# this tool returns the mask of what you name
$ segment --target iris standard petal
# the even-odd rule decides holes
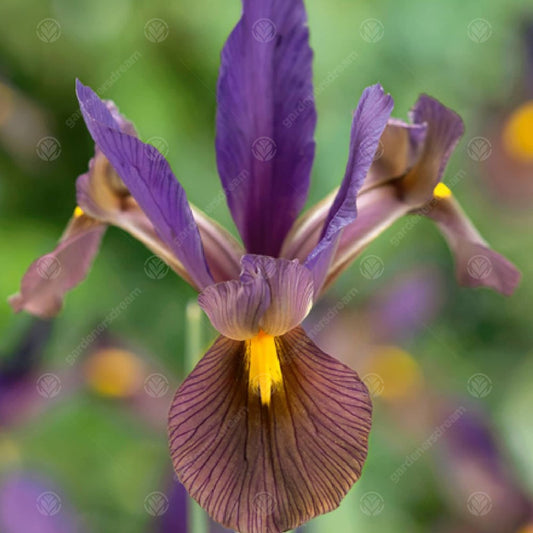
[[[227,41],[222,53],[217,98],[218,102],[216,148],[218,169],[232,214],[248,252],[277,256],[283,240],[306,201],[315,146],[313,138],[316,121],[312,82],[312,52],[310,48],[306,13],[302,0],[243,0],[243,15]]]
[[[199,232],[183,189],[173,174],[168,163],[156,148],[128,134],[121,132],[118,125],[105,105],[92,90],[77,81],[77,93],[81,110],[88,128],[95,141],[122,179],[133,196],[151,221],[160,238],[165,242],[184,266],[192,279],[200,289],[214,282],[206,262]]]
[[[427,124],[427,130],[423,150],[416,164],[401,180],[402,197],[405,202],[413,206],[419,206],[431,200],[435,188],[441,178],[450,156],[464,131],[464,126],[461,118],[453,111],[442,104],[437,100],[427,95],[421,95],[410,114],[412,121],[416,124]]]
[[[359,190],[374,158],[380,138],[384,130],[393,107],[393,101],[391,95],[386,95],[380,85],[375,85],[366,89],[363,93],[354,116],[352,126],[349,158],[344,179],[324,223],[320,241],[305,261],[305,265],[313,271],[316,295],[319,291],[324,280],[342,229],[355,220],[357,213],[356,203]]]
[[[23,310],[43,318],[49,318],[57,314],[61,309],[65,293],[80,283],[87,275],[98,249],[107,225],[98,222],[82,214],[73,217],[58,245],[52,252],[41,257],[32,263],[22,279],[20,292],[10,297],[9,302],[16,312]]]
[[[216,520],[225,526],[244,533],[276,532],[289,530],[316,516],[336,508],[361,473],[366,458],[371,420],[371,402],[366,388],[355,372],[323,352],[309,339],[300,327],[274,340],[281,370],[282,382],[272,393],[270,404],[264,405],[250,380],[245,343],[220,337],[177,391],[169,415],[169,434],[171,454],[178,477],[190,494]]]
[[[504,257],[491,249],[482,237],[454,198],[450,197],[435,199],[430,208],[421,210],[421,212],[436,222],[447,241],[455,258],[457,279],[460,284],[469,287],[476,287],[480,286],[489,287],[505,295],[511,295],[521,279],[521,275],[515,266]]]

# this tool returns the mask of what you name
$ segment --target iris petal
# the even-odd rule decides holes
[[[304,204],[307,196],[315,146],[313,138],[316,121],[312,81],[312,52],[310,48],[306,13],[302,0],[243,0],[243,16],[230,36],[222,53],[217,99],[218,103],[216,145],[218,169],[230,209],[248,252],[277,257],[282,242]]]
[[[197,287],[202,288],[213,282],[205,258],[199,231],[193,216],[184,191],[173,174],[168,163],[156,148],[139,140],[135,137],[122,132],[106,106],[90,88],[83,86],[78,80],[77,92],[81,110],[88,128],[96,143],[108,159],[152,223],[159,236],[174,253],[187,270]]]
[[[489,287],[505,295],[511,295],[520,281],[521,275],[514,265],[501,255],[491,249],[473,225],[456,200],[452,197],[438,199],[430,209],[421,211],[436,222],[447,241],[454,255],[456,264],[456,276],[459,283],[464,286],[471,287]]]
[[[418,206],[432,199],[435,187],[441,179],[450,156],[464,131],[464,126],[461,118],[453,111],[442,104],[437,100],[426,95],[421,95],[410,114],[414,124],[427,123],[427,131],[423,149],[417,164],[401,179],[402,194],[404,201],[413,206]]]
[[[172,459],[179,478],[189,492],[212,517],[225,526],[244,533],[259,533],[292,529],[313,517],[336,508],[360,474],[366,457],[371,419],[371,403],[366,388],[355,372],[323,352],[298,328],[275,339],[282,375],[282,385],[273,390],[270,405],[264,405],[256,389],[250,386],[245,360],[245,343],[220,337],[181,386],[173,401],[169,417],[169,436]]]
[[[384,130],[393,107],[393,101],[390,95],[386,95],[380,85],[376,85],[366,88],[362,95],[353,119],[350,143],[350,152],[345,176],[324,223],[321,239],[305,261],[305,265],[313,271],[315,286],[315,295],[319,292],[336,248],[341,230],[356,219],[357,213],[356,203],[359,190],[374,158],[380,138]]]
[[[10,297],[9,302],[16,312],[23,310],[43,318],[49,318],[57,314],[61,309],[64,297],[67,291],[79,284],[87,275],[98,249],[107,225],[98,222],[85,215],[77,216],[73,217],[57,247],[50,253],[39,258],[32,263],[22,279],[20,292]]]

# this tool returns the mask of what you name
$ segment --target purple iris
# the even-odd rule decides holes
[[[367,389],[356,373],[318,348],[300,326],[323,290],[354,260],[364,247],[403,214],[423,214],[436,220],[456,255],[458,279],[466,286],[486,285],[509,294],[517,283],[520,275],[506,259],[491,251],[460,209],[449,188],[440,183],[448,159],[463,130],[461,118],[435,100],[423,95],[412,110],[412,125],[390,118],[394,101],[377,85],[365,89],[353,117],[347,171],[337,191],[300,217],[308,192],[314,152],[315,109],[312,98],[312,58],[303,0],[244,0],[244,13],[223,49],[219,78],[216,147],[218,168],[227,200],[244,245],[187,201],[186,194],[158,149],[139,140],[131,124],[122,118],[112,102],[104,102],[89,88],[77,83],[77,93],[84,119],[97,147],[88,172],[77,179],[78,208],[58,248],[46,257],[65,266],[56,277],[38,276],[39,259],[26,272],[20,293],[11,299],[13,307],[49,317],[60,309],[64,293],[85,277],[106,225],[115,224],[141,240],[200,292],[199,302],[220,335],[176,393],[169,415],[170,448],[175,470],[186,489],[217,522],[241,532],[286,531],[336,507],[360,475],[367,453],[372,408]],[[484,258],[485,264],[473,264],[476,257]]]

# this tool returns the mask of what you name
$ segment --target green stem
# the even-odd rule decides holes
[[[195,300],[188,302],[186,307],[185,364],[187,373],[191,372],[198,362],[201,356],[204,342],[203,335],[203,317],[201,309]],[[207,515],[194,499],[189,498],[188,514],[189,528],[189,533],[208,533],[209,525]]]

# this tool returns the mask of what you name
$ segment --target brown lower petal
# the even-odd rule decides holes
[[[250,386],[246,362],[245,342],[229,340],[221,335],[176,393],[169,415],[169,434],[171,454],[178,477],[194,499],[219,523],[243,533],[257,533],[285,531],[296,527],[314,517],[335,509],[360,475],[367,453],[372,408],[367,389],[355,372],[320,350],[299,327],[275,340],[283,381],[273,389],[270,404],[263,404],[256,386]]]

